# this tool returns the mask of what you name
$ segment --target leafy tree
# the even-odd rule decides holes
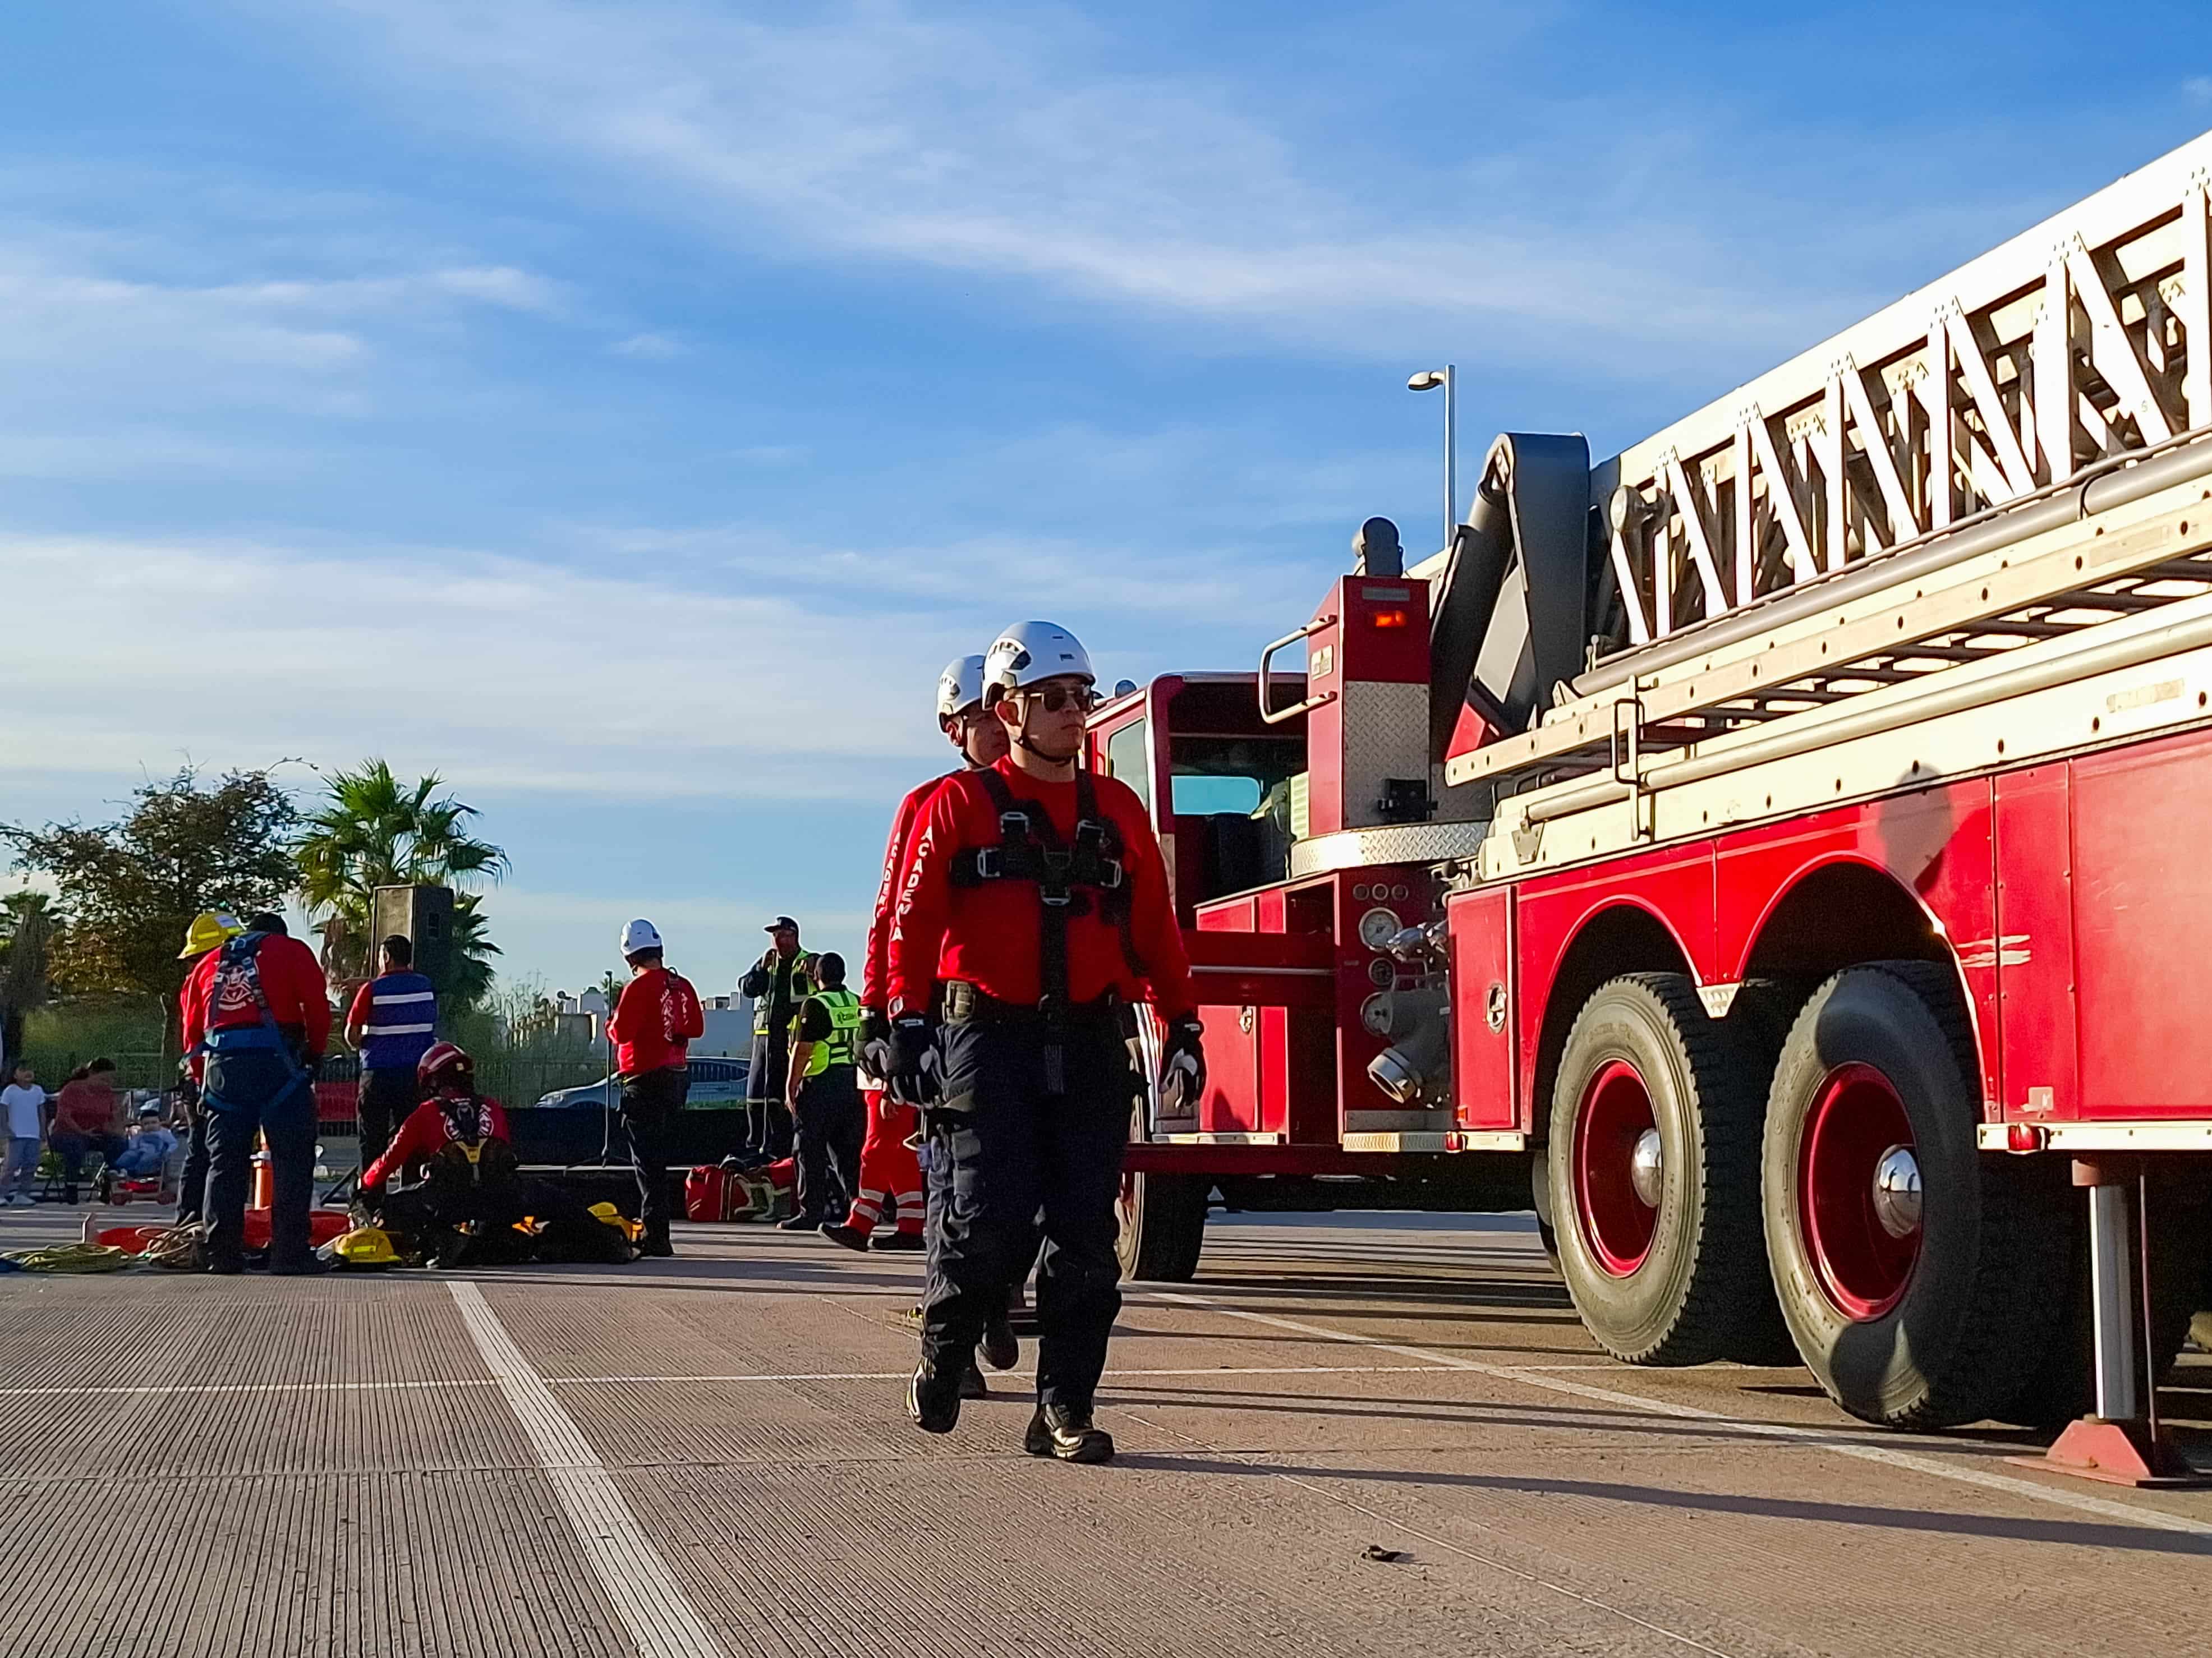
[[[60,925],[48,894],[23,889],[0,898],[0,1049],[11,1058],[23,1053],[26,1017],[51,999],[50,957]]]
[[[167,780],[148,783],[134,792],[129,811],[115,822],[88,826],[76,820],[35,828],[0,823],[0,841],[12,847],[17,866],[52,876],[70,923],[50,946],[53,984],[63,990],[174,996],[185,975],[178,949],[193,915],[204,909],[227,909],[240,915],[279,906],[297,878],[289,847],[296,816],[290,799],[265,771],[228,771],[209,786],[189,765]]]
[[[465,890],[476,880],[497,880],[508,865],[505,851],[470,832],[476,809],[441,793],[443,780],[434,773],[404,786],[384,760],[373,758],[354,770],[338,772],[327,780],[324,802],[307,817],[296,846],[299,889],[312,914],[323,919],[325,970],[334,979],[364,978],[370,972],[374,894],[378,886],[431,884],[458,888],[454,920],[454,970],[444,989],[457,1005],[471,1005],[489,993],[497,948],[489,938],[478,895]]]

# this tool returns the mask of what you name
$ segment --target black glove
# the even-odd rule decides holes
[[[1194,1014],[1168,1023],[1164,1047],[1160,1081],[1161,1114],[1179,1117],[1194,1115],[1207,1080],[1201,1023]]]
[[[869,1077],[882,1080],[887,1076],[886,1068],[890,1062],[890,1046],[891,1026],[887,1016],[878,1010],[864,1006],[861,1011],[861,1022],[857,1034],[856,1050],[860,1069]]]
[[[921,1015],[908,1015],[893,1021],[883,1051],[884,1075],[887,1092],[902,1104],[921,1107],[932,1103],[935,1093],[937,1030],[934,1020]]]

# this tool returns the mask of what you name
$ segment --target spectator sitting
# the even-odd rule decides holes
[[[127,1143],[118,1131],[118,1101],[114,1088],[115,1065],[109,1058],[97,1058],[72,1073],[56,1099],[50,1143],[63,1162],[64,1202],[73,1205],[78,1201],[77,1186],[88,1152],[96,1150],[110,1163],[124,1152]]]
[[[4,1160],[0,1160],[0,1206],[30,1206],[36,1203],[32,1190],[45,1137],[43,1108],[48,1097],[37,1084],[32,1066],[19,1061],[14,1067],[10,1085],[0,1090],[0,1133],[5,1133]]]
[[[179,1143],[176,1134],[167,1126],[161,1105],[150,1102],[139,1108],[137,1125],[125,1149],[110,1162],[110,1169],[115,1174],[137,1178],[158,1176]]]

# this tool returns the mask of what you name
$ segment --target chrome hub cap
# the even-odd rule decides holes
[[[1904,1239],[1916,1233],[1921,1226],[1923,1204],[1921,1175],[1913,1150],[1899,1145],[1886,1151],[1878,1163],[1874,1178],[1872,1199],[1875,1218],[1892,1238]]]
[[[1647,1208],[1656,1209],[1659,1205],[1663,1184],[1663,1149],[1661,1137],[1656,1127],[1646,1127],[1638,1137],[1631,1152],[1631,1180],[1637,1199]],[[1916,1174],[1915,1181],[1916,1204],[1917,1188]]]

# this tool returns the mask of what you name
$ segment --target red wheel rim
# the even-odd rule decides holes
[[[1648,1257],[1656,1233],[1658,1211],[1638,1196],[1633,1180],[1633,1157],[1639,1139],[1657,1127],[1648,1089],[1639,1072],[1626,1060],[1608,1062],[1587,1085],[1577,1113],[1573,1160],[1574,1187],[1579,1230],[1601,1268],[1612,1277],[1625,1278],[1635,1272]]]
[[[1876,1320],[1897,1304],[1909,1285],[1920,1251],[1922,1231],[1917,1225],[1903,1236],[1895,1236],[1883,1224],[1876,1203],[1876,1174],[1892,1151],[1913,1152],[1915,1145],[1910,1119],[1893,1085],[1882,1072],[1856,1062],[1830,1072],[1814,1103],[1801,1145],[1799,1175],[1801,1210],[1808,1248],[1820,1288],[1837,1310],[1856,1322]]]

